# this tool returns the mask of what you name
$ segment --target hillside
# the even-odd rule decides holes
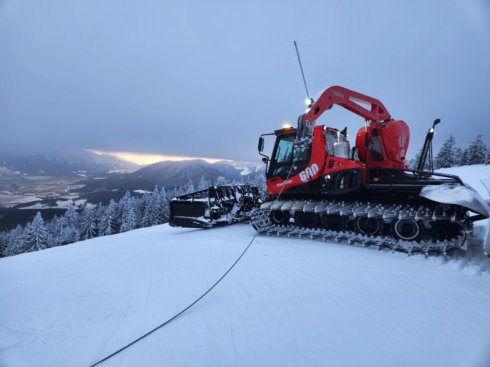
[[[490,361],[490,318],[490,274],[488,264],[412,256],[331,243],[292,239],[258,237],[242,260],[223,282],[198,304],[172,323],[102,365],[111,366],[428,366],[487,366]],[[176,229],[163,225],[0,260],[0,365],[8,367],[27,366],[87,366],[144,333],[184,308],[212,284],[238,256],[255,234],[249,225],[239,225],[209,230]]]

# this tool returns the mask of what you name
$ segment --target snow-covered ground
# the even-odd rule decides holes
[[[445,262],[442,258],[425,258],[342,245],[304,240],[258,237],[242,260],[223,282],[198,304],[172,323],[102,365],[111,366],[488,366],[490,362],[490,275],[487,267],[456,261]],[[219,277],[241,252],[255,233],[247,224],[209,230],[174,229],[164,225],[0,260],[0,366],[87,366],[144,333],[188,305]]]
[[[106,366],[447,366],[470,366],[485,367],[490,365],[490,264],[488,260],[445,260],[441,257],[425,259],[422,255],[411,256],[333,243],[294,239],[257,237],[241,261],[215,289],[178,319],[101,365]],[[208,230],[176,229],[164,225],[91,240],[38,252],[0,259],[0,366],[10,367],[25,366],[88,366],[160,324],[191,303],[222,275],[255,235],[253,228],[244,224]]]

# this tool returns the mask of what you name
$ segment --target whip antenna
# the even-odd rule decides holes
[[[306,90],[307,98],[311,100],[307,85],[303,69],[301,60],[296,41],[294,41],[293,40],[296,51],[301,72],[304,84]]]

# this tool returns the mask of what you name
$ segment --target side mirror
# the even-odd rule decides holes
[[[268,162],[268,158],[267,157],[263,157],[262,160],[263,163],[267,164]]]
[[[262,153],[264,149],[264,139],[261,135],[261,137],[259,137],[258,145],[258,149],[259,153]]]

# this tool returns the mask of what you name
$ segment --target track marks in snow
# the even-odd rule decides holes
[[[145,303],[148,303],[149,298],[152,290],[153,282],[153,268],[150,268],[150,279],[148,283],[147,293],[146,294]]]

